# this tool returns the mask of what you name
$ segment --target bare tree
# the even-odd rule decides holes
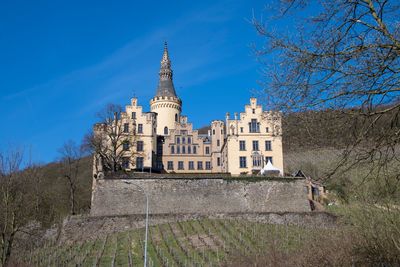
[[[88,147],[92,150],[96,157],[101,163],[104,171],[109,172],[116,172],[123,169],[122,162],[127,158],[132,166],[135,164],[133,155],[136,154],[136,142],[137,138],[136,131],[136,122],[134,121],[130,126],[130,130],[126,131],[124,128],[124,121],[129,121],[126,113],[122,111],[122,107],[118,105],[110,104],[97,114],[102,123],[95,124],[93,132],[86,135],[84,139],[85,147]],[[129,155],[126,154],[129,150]]]
[[[317,1],[292,0],[280,1],[278,5],[268,7],[269,20],[252,19],[257,31],[265,40],[264,46],[256,49],[258,59],[265,65],[264,72],[266,76],[265,93],[268,97],[268,104],[274,108],[289,113],[332,109],[347,122],[340,126],[348,127],[342,131],[351,132],[341,161],[332,173],[336,173],[340,170],[344,171],[364,163],[370,164],[372,173],[383,173],[398,160],[398,147],[400,140],[400,75],[400,39],[399,6],[397,1],[379,0],[339,0],[335,1],[325,0]],[[397,186],[400,181],[399,171],[394,175]],[[278,25],[286,25],[285,30]]]
[[[78,176],[80,171],[83,152],[82,148],[75,143],[75,142],[70,140],[65,143],[59,150],[61,157],[60,162],[62,165],[63,177],[67,179],[69,188],[70,210],[71,215],[76,215],[76,193],[78,180]]]
[[[28,177],[23,175],[21,171],[23,156],[23,152],[20,150],[13,150],[6,153],[0,153],[0,192],[1,196],[0,203],[0,232],[1,236],[0,245],[0,262],[1,266],[8,266],[16,235],[19,231],[23,231],[23,226],[25,225],[34,218],[34,209],[32,209],[32,202],[26,185],[29,181]]]

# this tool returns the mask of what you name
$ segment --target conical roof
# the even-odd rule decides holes
[[[177,97],[175,89],[173,83],[173,72],[171,68],[171,62],[169,58],[167,43],[165,42],[164,46],[164,50],[161,62],[161,65],[159,75],[159,82],[156,93],[156,96],[168,96]]]

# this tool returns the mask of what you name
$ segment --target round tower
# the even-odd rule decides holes
[[[159,74],[159,83],[157,89],[156,94],[150,101],[150,105],[151,111],[157,113],[157,135],[169,135],[171,129],[175,129],[175,123],[179,121],[181,113],[181,107],[182,103],[178,96],[177,97],[173,83],[173,73],[171,67],[171,62],[169,58],[167,44],[166,42],[164,45],[164,50],[161,62],[161,66]]]

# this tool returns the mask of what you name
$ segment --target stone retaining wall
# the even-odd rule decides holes
[[[94,180],[93,184],[91,212],[91,216],[105,216],[139,214],[145,214],[145,196],[141,188],[148,194],[150,214],[193,214],[238,213],[273,212],[303,212],[310,211],[310,207],[306,192],[305,184],[303,179],[277,179],[265,180],[217,179],[213,178],[199,179],[106,179]]]

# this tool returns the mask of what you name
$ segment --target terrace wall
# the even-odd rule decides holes
[[[91,216],[107,216],[141,214],[145,214],[145,198],[143,192],[139,191],[139,186],[149,195],[149,204],[150,214],[200,214],[237,213],[272,212],[303,212],[310,211],[304,180],[292,178],[277,178],[269,180],[249,180],[236,178],[226,179],[218,179],[214,178],[198,179],[179,178],[151,179],[102,179],[93,181]]]

